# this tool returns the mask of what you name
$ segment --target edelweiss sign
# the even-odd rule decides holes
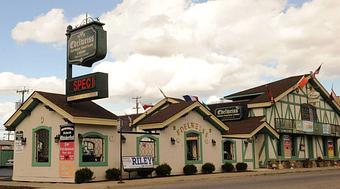
[[[242,113],[242,107],[240,106],[230,106],[228,107],[224,107],[215,109],[215,115],[222,120],[237,120],[242,119],[243,114]]]
[[[75,64],[84,66],[91,67],[93,63],[104,58],[106,56],[107,48],[106,35],[106,31],[104,31],[102,27],[105,24],[98,22],[92,22],[90,23],[79,27],[69,32],[69,37],[67,43],[68,53],[67,57],[70,64]]]

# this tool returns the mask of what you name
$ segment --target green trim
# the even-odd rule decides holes
[[[156,137],[152,135],[147,134],[137,137],[136,144],[136,148],[137,156],[141,155],[140,154],[139,147],[140,141],[144,138],[149,138],[155,141],[156,148],[156,152],[157,160],[153,162],[155,166],[156,165],[159,165],[160,160],[159,143],[159,138]]]
[[[202,164],[203,162],[202,144],[202,133],[194,130],[188,130],[190,131],[185,131],[184,134],[184,153],[185,163],[186,165],[191,164]],[[199,160],[187,160],[187,151],[188,151],[187,147],[186,138],[189,133],[194,133],[199,135],[199,144],[200,144],[199,148],[201,149],[199,149],[200,153],[199,151],[200,156]]]
[[[265,134],[264,136],[265,138],[264,142],[265,144],[264,143],[265,147],[265,160],[264,164],[267,164],[267,162],[269,159],[269,153],[268,138],[269,136]]]
[[[276,158],[278,158],[278,154],[276,149],[275,148],[273,141],[270,137],[269,140],[271,144],[273,150]],[[274,140],[276,140],[278,142],[275,138]]]
[[[51,141],[52,129],[51,127],[43,126],[39,126],[37,127],[32,129],[32,167],[50,167],[51,163],[51,157],[52,159],[51,152],[52,148],[51,147]],[[48,142],[49,142],[48,146],[49,150],[48,158],[48,162],[36,162],[36,132],[43,129],[48,130],[49,138]]]
[[[93,166],[91,167],[104,166],[108,166],[108,136],[100,134],[101,133],[95,132],[88,132],[84,134],[82,134],[83,138],[91,136],[94,136],[102,138],[104,141],[104,161],[102,162],[83,162],[82,158],[83,148],[82,141],[79,141],[79,166],[82,167]]]
[[[255,152],[255,139],[253,135],[252,140],[252,149],[253,163],[253,169],[256,169],[256,165]]]
[[[310,159],[314,159],[314,148],[313,137],[311,136],[307,136],[308,151],[308,158]]]
[[[222,163],[228,162],[231,163],[236,163],[237,161],[237,156],[236,145],[236,141],[228,139],[224,139],[223,141],[222,139],[222,146],[221,144],[222,148]],[[233,154],[234,152],[233,160],[225,160],[224,157],[224,142],[226,142],[227,141],[232,142],[233,146],[233,152],[234,150]]]
[[[322,155],[324,156],[323,148],[322,148],[318,138],[316,138],[316,140]]]

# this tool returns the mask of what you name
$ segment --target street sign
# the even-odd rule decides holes
[[[108,73],[97,72],[95,73],[89,74],[77,77],[67,80],[66,85],[67,83],[66,92],[67,100],[68,102],[75,101],[80,101],[91,100],[108,97]]]
[[[103,28],[104,23],[94,21],[87,24],[79,27],[69,31],[67,34],[69,36],[67,42],[67,59],[69,64],[81,65],[82,66],[91,67],[93,63],[102,59],[105,58],[107,51],[107,38],[106,32]]]

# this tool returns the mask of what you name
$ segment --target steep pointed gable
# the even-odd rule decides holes
[[[114,114],[110,112],[102,107],[91,101],[76,103],[68,104],[66,101],[66,96],[61,94],[50,93],[38,91],[34,91],[31,95],[19,108],[4,124],[7,129],[12,129],[12,130],[26,118],[38,104],[42,103],[46,108],[56,112],[66,119],[73,123],[83,124],[104,125],[116,126],[118,117]]]

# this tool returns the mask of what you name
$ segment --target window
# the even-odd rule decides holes
[[[227,140],[223,142],[223,160],[226,161],[236,161],[236,147],[235,142],[230,140]]]
[[[137,138],[137,155],[140,156],[151,156],[153,159],[154,164],[159,164],[159,153],[158,144],[159,146],[158,138],[156,138],[152,136],[146,136],[146,135]]]
[[[51,156],[51,127],[41,126],[34,129],[33,128],[32,141],[32,149],[33,147],[32,154],[32,166],[50,166]]]
[[[197,132],[192,132],[194,131],[186,133],[185,134],[185,139],[186,145],[185,143],[186,157],[186,162],[189,163],[202,163],[202,147],[201,134]]]
[[[107,144],[107,136],[102,135],[98,133],[92,132],[84,134],[82,139],[80,142],[80,166],[106,166],[107,164],[107,153],[108,155],[107,149],[108,151]]]
[[[301,107],[301,119],[304,120],[308,121],[315,122],[317,121],[317,117],[316,108],[313,106],[309,104],[302,104]]]

